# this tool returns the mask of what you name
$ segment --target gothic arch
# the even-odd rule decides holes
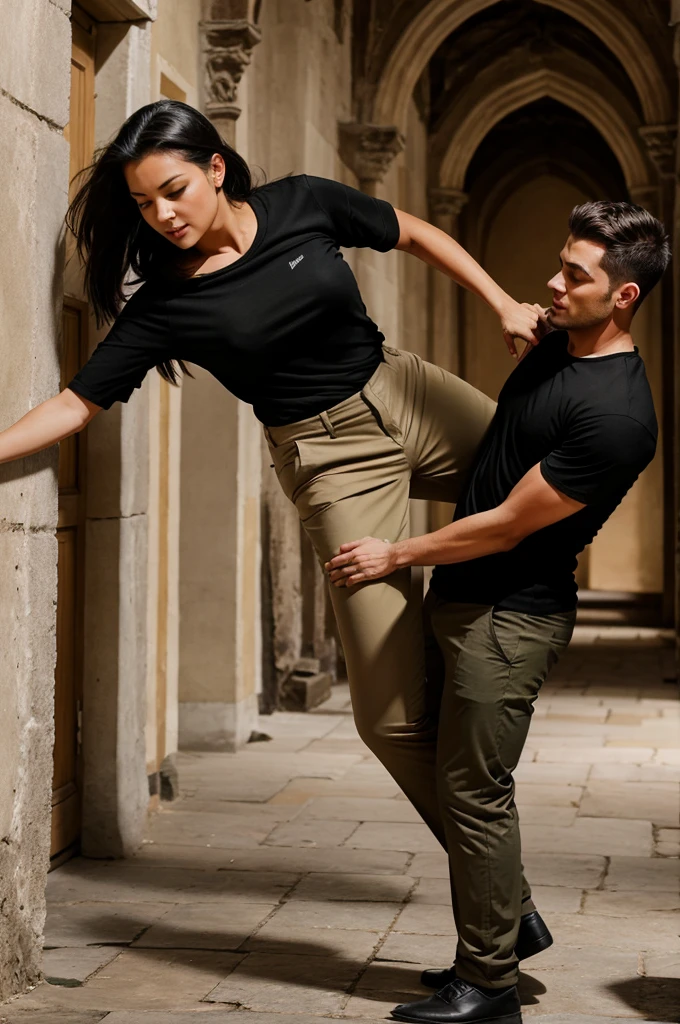
[[[478,147],[490,130],[502,119],[520,108],[545,97],[549,97],[585,115],[606,141],[619,161],[629,190],[649,185],[648,167],[637,135],[624,116],[608,99],[577,79],[550,68],[540,68],[510,82],[504,81],[470,108],[451,135],[440,166],[439,183],[442,187],[463,189],[468,166]]]
[[[430,0],[404,31],[387,61],[377,87],[371,120],[377,124],[396,126],[405,132],[409,101],[419,77],[436,50],[447,37],[474,15],[495,4],[498,0]],[[668,86],[655,58],[644,37],[632,22],[605,0],[535,0],[559,10],[580,22],[600,38],[625,67],[640,99],[646,123],[652,125],[673,121],[673,104]]]

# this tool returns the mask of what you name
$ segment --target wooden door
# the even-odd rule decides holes
[[[60,860],[77,851],[81,816],[80,789],[81,780],[80,747],[82,716],[82,617],[83,603],[85,456],[83,433],[65,439],[60,446],[58,478],[59,491],[58,546],[57,649],[55,680],[55,732],[51,856]],[[71,74],[70,121],[64,133],[70,144],[70,181],[91,162],[94,146],[94,34],[74,23]],[[88,308],[82,297],[82,283],[71,259],[62,316],[61,386],[65,387],[86,359],[88,347]],[[67,240],[67,256],[73,256],[73,238]]]

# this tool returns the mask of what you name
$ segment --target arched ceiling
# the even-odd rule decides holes
[[[512,0],[368,0],[356,6],[356,37],[360,46],[354,58],[354,71],[358,116],[366,121],[381,124],[395,124],[404,131],[410,99],[417,82],[429,62],[448,37],[470,23],[473,31],[481,28],[481,22],[473,22],[488,10],[502,21]],[[668,27],[664,3],[650,4],[645,0],[527,0],[524,17],[531,20],[532,9],[548,8],[578,23],[589,34],[581,37],[585,57],[593,48],[593,36],[598,41],[596,46],[626,94],[633,91],[646,124],[663,124],[674,120],[676,104],[675,76],[672,55],[672,35]],[[544,40],[555,46],[549,23],[545,22]],[[531,28],[533,45],[540,45],[541,31]]]
[[[569,55],[586,61],[601,72],[627,100],[638,115],[640,121],[644,120],[638,95],[624,67],[598,36],[580,22],[559,10],[528,0],[505,0],[476,14],[445,39],[429,62],[428,74],[430,90],[430,128],[434,132],[457,95],[480,74],[513,50],[525,50],[527,60],[542,60],[548,63],[559,59],[564,65]]]
[[[462,116],[452,117],[451,131],[442,130],[443,152],[438,165],[438,185],[462,189],[471,162],[478,148],[488,134],[502,119],[536,101],[548,97],[578,112],[585,112],[590,122],[601,134],[619,161],[629,188],[637,188],[649,183],[648,165],[644,157],[639,137],[634,129],[634,116],[614,106],[603,88],[597,90],[584,76],[566,74],[549,66],[530,67],[509,79],[499,79],[493,89],[479,91],[477,98],[468,103],[461,97]]]
[[[520,108],[498,122],[486,136],[476,151],[468,167],[463,189],[472,196],[478,191],[483,197],[493,191],[497,182],[504,178],[513,167],[517,176],[526,178],[528,174],[549,173],[570,178],[593,198],[607,198],[617,201],[627,199],[626,183],[621,168],[612,151],[601,135],[583,115],[547,96]]]

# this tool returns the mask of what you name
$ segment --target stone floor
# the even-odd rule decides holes
[[[455,948],[444,855],[389,777],[356,736],[344,687],[338,686],[329,703],[310,715],[279,714],[261,721],[272,741],[251,744],[240,754],[183,754],[180,760],[182,797],[153,816],[146,842],[135,858],[126,862],[72,861],[49,876],[44,984],[0,1009],[3,1024],[208,1024],[314,1024],[320,1017],[360,1021],[383,1019],[396,1002],[426,995],[417,982],[423,966],[449,965]],[[680,1021],[678,846],[679,721],[670,651],[653,633],[582,628],[566,659],[542,693],[517,778],[526,868],[556,941],[551,949],[525,964],[521,985],[525,1018],[557,1024],[605,1024],[621,1019]]]

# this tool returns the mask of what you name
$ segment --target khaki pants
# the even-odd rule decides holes
[[[385,360],[362,391],[324,413],[297,423],[265,430],[276,472],[286,495],[293,501],[321,562],[328,560],[343,543],[369,534],[394,541],[409,536],[409,497],[456,502],[465,477],[495,411],[495,403],[459,379],[410,353],[384,348]],[[331,596],[345,655],[356,724],[363,741],[374,751],[445,847],[446,838],[437,796],[436,751],[438,708],[426,688],[420,574],[406,569],[382,581],[349,589],[331,588]]]
[[[439,730],[437,743],[438,789],[450,862],[454,914],[458,933],[456,972],[462,979],[490,988],[516,984],[518,974],[515,950],[523,897],[520,838],[512,775],[524,746],[535,701],[548,672],[571,641],[576,612],[539,616],[482,606],[442,601],[430,590],[424,605],[429,697],[439,708]]]

